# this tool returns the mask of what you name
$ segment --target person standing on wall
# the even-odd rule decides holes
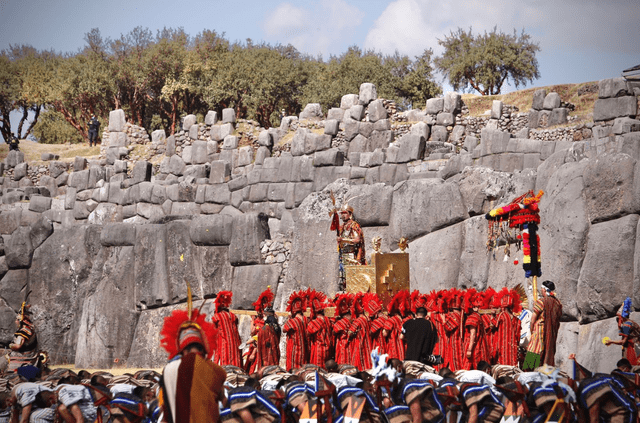
[[[97,140],[100,123],[93,113],[92,115],[88,125],[89,142],[90,146],[90,147],[94,145],[97,146]]]

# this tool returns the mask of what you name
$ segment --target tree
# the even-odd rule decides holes
[[[433,52],[431,49],[425,49],[422,55],[416,56],[415,61],[411,61],[408,56],[400,56],[397,51],[393,56],[385,57],[385,63],[390,69],[390,73],[395,79],[395,87],[396,95],[401,102],[397,105],[402,109],[407,108],[409,106],[414,109],[419,109],[425,107],[427,99],[432,98],[442,93],[442,88],[435,82],[432,74],[433,70],[431,59]]]
[[[11,111],[18,111],[21,115],[15,134],[19,138],[26,138],[31,132],[38,119],[47,94],[47,88],[52,75],[49,61],[55,60],[55,53],[48,51],[39,52],[34,48],[28,45],[11,45],[8,50],[0,52],[0,131],[5,140],[9,140],[12,134],[11,122],[9,118]],[[26,122],[26,129],[23,128]]]
[[[468,32],[460,28],[443,39],[438,39],[438,43],[445,48],[444,53],[434,61],[437,69],[445,75],[455,90],[472,88],[484,95],[493,95],[500,94],[502,86],[506,81],[511,80],[516,88],[533,80],[539,78],[538,62],[535,56],[540,49],[538,44],[531,41],[531,37],[523,31],[518,35],[514,29],[513,35],[499,32],[495,26],[492,32],[474,36],[470,27]]]

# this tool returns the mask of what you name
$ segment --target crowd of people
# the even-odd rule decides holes
[[[25,365],[0,377],[0,423],[53,422],[294,422],[303,421],[332,422],[497,422],[504,418],[522,422],[554,421],[631,422],[637,418],[640,382],[630,361],[624,357],[610,374],[593,374],[579,365],[573,378],[548,363],[547,343],[554,326],[545,326],[559,312],[554,306],[553,283],[544,282],[541,297],[534,305],[528,351],[519,353],[522,299],[517,291],[506,289],[500,291],[450,290],[427,293],[401,291],[394,296],[383,313],[383,302],[373,293],[340,293],[333,299],[312,289],[292,293],[286,306],[290,316],[281,327],[273,309],[274,294],[268,287],[256,301],[250,341],[241,348],[237,316],[230,311],[232,292],[218,292],[212,317],[189,305],[186,310],[176,310],[165,320],[161,333],[161,344],[170,357],[161,374],[150,370],[116,377],[108,373],[41,368]],[[280,336],[286,336],[285,367],[280,367]],[[630,303],[618,317],[628,323]],[[540,361],[535,369],[523,369],[525,363]]]

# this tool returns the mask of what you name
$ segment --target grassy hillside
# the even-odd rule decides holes
[[[42,144],[28,140],[21,140],[19,145],[20,149],[25,155],[25,160],[31,164],[37,164],[42,163],[41,158],[41,153],[52,153],[60,156],[59,161],[72,162],[76,156],[80,156],[88,158],[97,158],[100,153],[100,146],[89,147],[88,143],[74,144]],[[0,162],[7,156],[9,150],[8,145],[4,143],[0,145]]]
[[[574,104],[576,107],[574,111],[570,112],[570,116],[578,116],[587,121],[592,119],[593,106],[598,97],[597,90],[597,81],[577,84],[566,84],[532,88],[522,90],[501,95],[489,96],[482,96],[471,94],[462,95],[464,102],[469,107],[470,115],[475,116],[483,115],[486,111],[491,109],[493,100],[502,100],[504,104],[513,105],[517,107],[522,112],[526,112],[530,110],[532,103],[533,93],[538,89],[545,88],[547,93],[556,92],[559,94],[562,101]],[[583,92],[589,87],[593,88],[595,84],[595,92]]]

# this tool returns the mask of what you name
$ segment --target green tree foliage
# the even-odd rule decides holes
[[[38,119],[42,106],[46,103],[47,91],[52,76],[51,67],[51,61],[55,59],[55,53],[48,51],[39,52],[34,48],[27,45],[12,45],[9,49],[0,51],[0,131],[6,141],[14,132],[18,138],[26,138],[31,132]],[[13,132],[9,118],[11,111],[17,111],[21,114],[18,126]],[[31,120],[27,119],[31,111]]]
[[[83,137],[80,132],[76,130],[73,126],[68,123],[63,114],[56,111],[52,108],[43,112],[35,125],[33,129],[33,134],[40,143],[51,144],[68,143],[79,143],[83,141]]]
[[[437,69],[443,73],[455,90],[472,88],[484,95],[491,95],[500,94],[502,85],[510,79],[516,88],[533,80],[539,78],[538,62],[535,56],[540,49],[537,43],[532,42],[530,36],[522,31],[519,37],[514,29],[513,35],[500,32],[494,27],[492,32],[474,36],[470,27],[468,32],[459,28],[456,32],[452,32],[438,43],[445,48],[444,53],[434,61]]]
[[[46,107],[46,120],[37,126],[36,136],[43,142],[78,141],[87,137],[87,125],[92,113],[105,123],[110,110],[121,108],[129,121],[150,129],[163,128],[171,134],[179,129],[180,117],[189,112],[203,117],[209,109],[221,112],[223,108],[232,107],[240,118],[254,119],[265,127],[279,125],[282,108],[288,114],[298,114],[306,103],[321,103],[324,109],[339,106],[343,94],[357,93],[362,82],[374,82],[380,97],[396,100],[400,107],[422,107],[427,99],[442,92],[432,78],[431,49],[413,60],[401,55],[388,56],[351,46],[344,54],[326,61],[302,54],[290,45],[255,44],[251,41],[231,43],[222,35],[208,29],[191,38],[183,29],[164,28],[154,35],[149,29],[137,27],[113,40],[103,37],[96,27],[85,35],[86,46],[76,53],[58,54],[36,51],[29,47],[14,48],[0,55],[0,113],[3,133],[7,128],[8,114],[17,109],[25,111],[25,121],[29,109],[38,113]],[[77,137],[71,137],[68,131],[76,131]]]

